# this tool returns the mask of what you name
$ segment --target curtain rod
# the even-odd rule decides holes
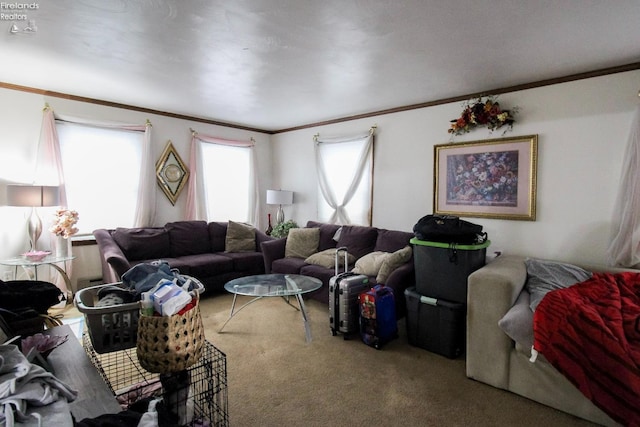
[[[371,126],[369,130],[369,134],[372,135],[374,134],[377,128],[377,124],[375,124]],[[314,142],[318,142],[319,136],[320,138],[320,134],[318,131],[313,137]]]

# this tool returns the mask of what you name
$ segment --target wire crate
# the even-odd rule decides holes
[[[182,373],[188,379],[188,387],[180,387],[175,393],[170,390],[172,382],[179,381],[179,373],[175,376],[147,372],[139,365],[135,348],[106,353],[96,353],[89,336],[85,333],[83,337],[83,345],[88,356],[121,405],[124,410],[138,400],[148,397],[163,397],[163,403],[169,412],[178,416],[180,426],[214,426],[229,427],[226,364],[226,355],[206,340],[203,347],[203,354],[199,361]]]

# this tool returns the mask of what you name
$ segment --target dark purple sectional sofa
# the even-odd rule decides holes
[[[114,230],[98,229],[93,232],[100,251],[104,283],[114,283],[120,281],[120,276],[135,264],[162,259],[172,267],[178,269],[181,273],[195,277],[201,281],[207,290],[221,291],[227,281],[240,277],[264,273],[264,264],[261,248],[261,243],[274,239],[255,229],[255,247],[254,251],[225,252],[227,222],[186,221],[168,222],[164,227],[118,228]]]
[[[329,224],[309,221],[305,227],[320,227],[320,238],[318,251],[345,246],[357,259],[373,251],[395,252],[410,244],[409,240],[414,237],[413,233],[360,226],[343,225],[338,242],[333,238],[341,225]],[[336,274],[334,269],[306,263],[304,259],[298,258],[285,258],[286,238],[269,241],[261,243],[266,273],[299,274],[315,277],[323,281],[323,287],[309,296],[328,305],[329,295],[328,287],[329,279]],[[415,274],[413,256],[409,261],[392,272],[389,276],[385,285],[393,289],[395,296],[397,319],[404,317],[406,313],[406,306],[404,293],[405,289],[415,285]],[[376,277],[370,277],[371,285],[375,284]]]

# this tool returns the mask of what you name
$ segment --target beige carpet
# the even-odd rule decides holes
[[[348,341],[331,335],[328,322],[328,307],[315,301],[307,301],[314,341],[306,345],[300,313],[277,298],[267,298],[248,306],[229,322],[221,334],[217,330],[228,317],[232,295],[222,294],[203,298],[201,307],[207,339],[227,355],[229,415],[231,426],[533,426],[593,426],[593,424],[518,396],[466,378],[464,358],[453,360],[408,345],[404,320],[399,323],[401,337],[379,350],[366,346],[356,338]],[[249,301],[247,297],[241,297],[239,303]]]

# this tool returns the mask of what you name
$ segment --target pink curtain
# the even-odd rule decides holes
[[[250,208],[253,213],[252,223],[257,226],[260,217],[258,185],[257,178],[257,165],[255,151],[255,145],[253,141],[248,141],[230,140],[207,135],[203,135],[192,130],[192,137],[190,151],[189,162],[191,166],[191,172],[190,179],[188,183],[187,194],[186,219],[191,220],[207,220],[206,196],[203,179],[203,172],[202,157],[200,148],[202,143],[208,143],[225,145],[239,147],[246,147],[251,150],[251,170],[252,176],[250,180],[252,187],[250,190],[251,197],[250,204]]]

